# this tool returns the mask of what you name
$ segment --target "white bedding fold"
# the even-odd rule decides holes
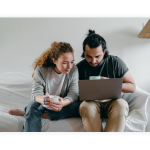
[[[31,97],[31,90],[32,78],[31,73],[20,73],[8,72],[6,73],[0,73],[0,131],[3,132],[18,132],[22,131],[23,121],[24,117],[10,115],[6,112],[10,109],[18,108],[19,109],[23,110],[24,108],[27,104]],[[127,119],[125,130],[127,132],[139,132],[150,131],[150,93],[148,93],[137,87],[136,88],[136,92],[132,93],[128,93],[122,94],[122,98],[126,100],[128,102],[130,111],[128,116]],[[55,131],[61,132],[61,131],[65,132],[69,131],[71,132],[75,131],[77,132],[84,131],[81,118],[69,118],[71,119],[66,119],[58,121],[51,121],[47,119],[42,119],[42,131],[45,132],[57,132]],[[108,119],[103,119],[103,127],[105,127],[107,120]]]

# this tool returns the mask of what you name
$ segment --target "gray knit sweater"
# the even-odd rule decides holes
[[[66,75],[61,91],[60,97],[64,98],[69,99],[71,103],[78,100],[78,70],[76,66],[74,65],[70,72],[67,74]],[[35,100],[35,97],[38,95],[42,95],[42,96],[46,94],[46,92],[50,91],[48,84],[48,80],[47,76],[49,72],[48,73],[48,68],[44,67],[37,67],[34,74],[33,79],[32,85],[31,100]]]

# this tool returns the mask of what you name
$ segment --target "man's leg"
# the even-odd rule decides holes
[[[123,99],[119,99],[111,101],[104,106],[105,112],[108,117],[108,120],[104,131],[107,132],[123,132],[125,128],[126,119],[128,115],[129,110],[128,103]]]
[[[82,118],[83,125],[86,132],[102,132],[103,130],[102,124],[100,116],[100,107],[99,107],[97,102],[93,101],[83,101],[80,106],[79,108],[79,112]]]
[[[24,121],[23,128],[23,132],[40,132],[41,130],[41,116],[43,112],[37,108],[41,105],[41,104],[33,100],[31,100],[28,104],[25,109]]]

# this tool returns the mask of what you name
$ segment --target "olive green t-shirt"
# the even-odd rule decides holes
[[[119,57],[111,55],[108,55],[108,57],[102,60],[96,67],[92,67],[86,60],[87,59],[84,59],[77,64],[78,69],[79,73],[79,80],[89,80],[89,77],[92,76],[99,76],[99,75],[104,77],[113,78],[122,78],[128,70],[127,66],[126,65]]]

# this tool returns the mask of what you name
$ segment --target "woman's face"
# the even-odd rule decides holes
[[[56,65],[54,69],[56,72],[56,73],[60,74],[61,73],[65,73],[65,74],[69,73],[72,67],[73,67],[74,61],[74,54],[71,52],[67,53],[62,53],[56,61],[53,57],[53,61],[55,65]]]

